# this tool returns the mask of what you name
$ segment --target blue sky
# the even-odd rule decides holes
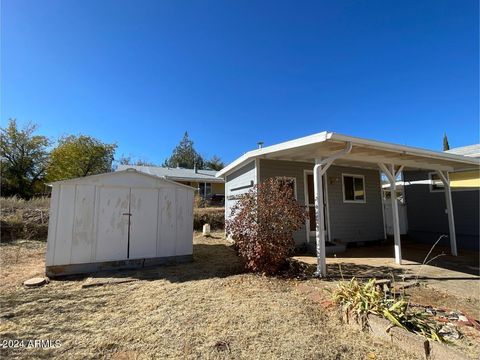
[[[198,150],[207,157],[217,154],[228,162],[254,147],[260,139],[267,145],[326,130],[375,139],[440,150],[443,133],[447,132],[452,147],[479,142],[479,9],[477,0],[447,1],[436,0],[408,1],[207,1],[43,0],[1,0],[1,119],[3,126],[9,117],[16,117],[20,123],[31,121],[40,124],[39,132],[54,138],[66,134],[88,134],[119,145],[118,152],[160,163],[168,156],[185,131],[189,132]]]

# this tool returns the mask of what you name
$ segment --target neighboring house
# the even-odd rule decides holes
[[[395,187],[396,177],[401,170],[424,170],[437,171],[448,186],[447,172],[474,168],[480,166],[480,161],[462,156],[343,135],[331,132],[324,132],[255,150],[248,152],[218,172],[217,177],[225,179],[225,217],[229,219],[232,206],[242,194],[248,191],[256,184],[273,177],[290,177],[297,200],[306,206],[310,215],[309,220],[304,228],[293,235],[298,246],[315,244],[318,258],[317,274],[326,275],[325,248],[326,242],[338,243],[361,242],[385,238],[384,214],[382,202],[380,171],[387,175],[391,184]],[[396,263],[401,263],[401,254],[399,220],[395,197],[392,203],[392,214],[394,222],[394,249]],[[450,232],[452,254],[457,254],[453,216],[447,220],[451,223]]]
[[[435,242],[441,234],[448,234],[448,226],[445,199],[445,189],[437,174],[426,171],[404,171],[405,184],[404,188],[407,207],[408,225],[408,233],[411,238],[417,241],[431,243]],[[479,251],[480,205],[480,172],[478,166],[473,168],[449,173],[454,213],[455,227],[457,238],[458,248]],[[446,153],[465,156],[472,158],[480,158],[480,144],[456,148],[446,151]],[[448,239],[444,239],[441,243],[448,244]]]
[[[225,189],[224,180],[215,176],[218,171],[212,170],[204,170],[194,169],[176,168],[149,166],[119,165],[116,171],[125,170],[129,168],[132,168],[138,171],[172,180],[182,184],[190,186],[196,189],[198,194],[205,199],[215,198],[218,200],[222,200],[225,193]]]

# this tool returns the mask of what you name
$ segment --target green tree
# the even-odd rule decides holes
[[[220,170],[225,166],[223,162],[219,156],[213,155],[211,159],[205,162],[205,167],[208,169],[219,171]]]
[[[103,143],[99,140],[89,136],[84,135],[76,136],[72,135],[60,139],[56,148],[51,151],[49,165],[47,169],[47,180],[54,181],[103,173],[112,171],[112,164],[117,144],[109,144]]]
[[[443,151],[449,150],[450,148],[448,140],[447,135],[448,134],[444,133],[443,142]]]
[[[37,128],[36,124],[28,124],[21,129],[18,128],[16,119],[10,119],[7,128],[0,128],[0,155],[2,176],[1,177],[1,191],[3,196],[8,196],[17,195],[23,198],[30,198],[42,186],[48,157],[47,147],[51,144],[47,137],[34,134]]]
[[[195,151],[192,141],[189,136],[187,131],[184,135],[180,142],[175,148],[172,153],[169,159],[165,160],[164,166],[173,167],[181,167],[193,169],[195,165],[199,169],[203,169],[205,164],[204,160],[200,154]]]

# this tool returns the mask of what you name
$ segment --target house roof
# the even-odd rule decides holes
[[[447,153],[461,155],[471,157],[480,157],[480,144],[474,144],[472,145],[471,145],[460,147],[453,148],[449,150],[445,151]]]
[[[223,179],[216,178],[217,171],[213,170],[199,170],[195,171],[194,169],[176,168],[149,166],[120,165],[119,165],[116,171],[120,171],[128,169],[134,169],[141,172],[152,175],[165,178],[176,181],[184,181],[205,182],[224,183]]]
[[[314,163],[316,159],[326,158],[346,148],[348,142],[353,146],[349,153],[334,161],[335,165],[359,167],[378,169],[378,163],[394,164],[399,166],[403,165],[405,169],[412,169],[445,170],[449,171],[471,169],[480,167],[480,160],[464,156],[414,147],[355,137],[325,131],[319,133],[247,152],[217,173],[216,177],[224,177],[236,169],[256,159],[268,159],[298,161]]]

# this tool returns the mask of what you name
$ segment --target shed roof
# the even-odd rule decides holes
[[[153,175],[138,171],[134,169],[129,168],[124,170],[93,175],[82,177],[57,181],[47,185],[75,184],[79,184],[100,182],[102,179],[120,177],[126,175],[126,174],[144,177],[157,181],[165,182],[171,185],[179,187],[186,188],[190,190],[195,190],[194,188],[174,181],[166,178]]]
[[[457,170],[474,169],[480,167],[480,159],[476,159],[454,154],[385,142],[355,137],[325,131],[319,133],[270,146],[250,151],[237,159],[217,173],[217,177],[223,177],[254,159],[271,159],[309,162],[314,163],[316,159],[328,157],[345,148],[348,143],[352,143],[352,151],[333,162],[337,165],[379,169],[377,163],[383,163],[399,165],[403,165],[405,169],[412,169],[445,170],[450,171]]]
[[[217,178],[216,175],[217,171],[213,170],[200,170],[181,168],[171,168],[167,167],[147,166],[122,165],[118,165],[117,171],[125,170],[130,168],[144,173],[169,179],[177,181],[211,182],[222,183],[224,182],[223,179]]]

